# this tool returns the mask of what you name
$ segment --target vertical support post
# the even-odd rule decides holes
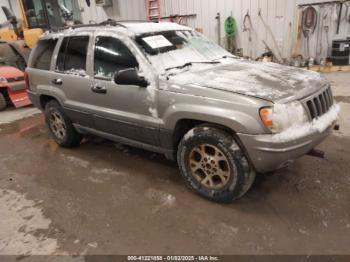
[[[158,15],[158,22],[162,21],[161,20],[160,4],[160,0],[157,0],[157,4],[158,10],[157,9]]]
[[[18,5],[20,9],[20,11],[23,21],[23,29],[27,29],[28,27],[28,22],[25,10],[24,5],[22,0],[18,0]],[[10,0],[9,1],[10,3]]]
[[[214,18],[217,19],[218,25],[218,45],[221,45],[221,16],[219,12],[218,12],[216,17]]]

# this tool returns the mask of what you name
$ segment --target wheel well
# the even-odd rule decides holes
[[[238,143],[240,147],[243,151],[249,162],[254,166],[245,147],[237,135],[237,133],[232,129],[226,126],[219,124],[210,122],[202,121],[187,119],[182,119],[184,120],[179,120],[176,125],[173,135],[173,144],[174,154],[173,156],[175,160],[177,158],[176,157],[178,146],[181,140],[186,133],[193,128],[199,126],[211,127],[219,129],[224,131],[232,135],[235,139],[236,143]]]
[[[235,133],[235,131],[225,126],[219,124],[203,121],[188,119],[182,119],[177,122],[174,130],[173,137],[173,147],[176,152],[179,142],[180,144],[180,141],[187,132],[195,127],[200,126],[206,126],[215,127],[230,133]]]
[[[41,95],[40,98],[40,104],[43,110],[44,109],[45,109],[47,103],[52,100],[56,100],[57,101],[54,97],[46,95]]]
[[[8,105],[13,105],[12,101],[11,100],[8,93],[7,87],[5,88],[0,88],[0,92],[4,97],[7,104]]]
[[[0,88],[0,93],[2,93],[6,98],[8,96],[7,89],[8,88]]]

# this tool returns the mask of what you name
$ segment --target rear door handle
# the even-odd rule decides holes
[[[100,94],[105,94],[107,93],[107,89],[105,87],[99,86],[94,86],[90,89],[94,92]]]
[[[62,80],[58,78],[59,79],[56,79],[52,80],[52,83],[56,85],[62,85],[63,83],[63,81]]]

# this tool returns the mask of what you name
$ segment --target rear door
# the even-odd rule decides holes
[[[119,85],[114,82],[114,76],[116,72],[130,68],[136,68],[140,69],[141,63],[137,59],[135,53],[137,52],[127,38],[120,39],[117,35],[111,36],[102,33],[96,35],[94,50],[94,87],[103,90],[101,93],[95,92],[94,104],[97,110],[94,116],[94,121],[98,130],[152,145],[159,145],[158,134],[159,120],[155,112],[156,102],[154,91],[151,87],[144,88],[132,85]]]
[[[73,122],[84,126],[93,128],[94,126],[92,116],[93,111],[91,107],[94,98],[91,92],[91,88],[93,81],[90,75],[91,69],[90,63],[87,62],[91,56],[89,52],[91,44],[92,34],[87,33],[65,37],[61,40],[61,44],[57,56],[55,70],[55,77],[51,79],[52,89],[56,97],[60,97],[65,110],[67,114]]]
[[[51,95],[52,88],[51,83],[51,79],[54,79],[56,73],[52,70],[53,66],[52,59],[54,56],[56,48],[57,50],[58,39],[47,38],[49,39],[45,39],[39,40],[31,52],[30,58],[26,70],[29,76],[30,86],[28,92],[33,97],[37,98],[32,102],[36,102],[35,106],[40,107],[42,106],[38,102],[38,97],[41,95]]]

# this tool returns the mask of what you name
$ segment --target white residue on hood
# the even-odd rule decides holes
[[[180,73],[170,78],[174,83],[181,85],[195,84],[198,86],[209,87],[232,92],[241,93],[247,95],[258,97],[274,101],[290,96],[304,89],[312,90],[316,85],[320,87],[319,83],[326,83],[318,73],[284,66],[278,64],[247,61],[230,59],[232,63],[217,66],[211,64],[209,69],[207,64],[205,69],[201,68],[196,65],[192,66],[187,72]]]

